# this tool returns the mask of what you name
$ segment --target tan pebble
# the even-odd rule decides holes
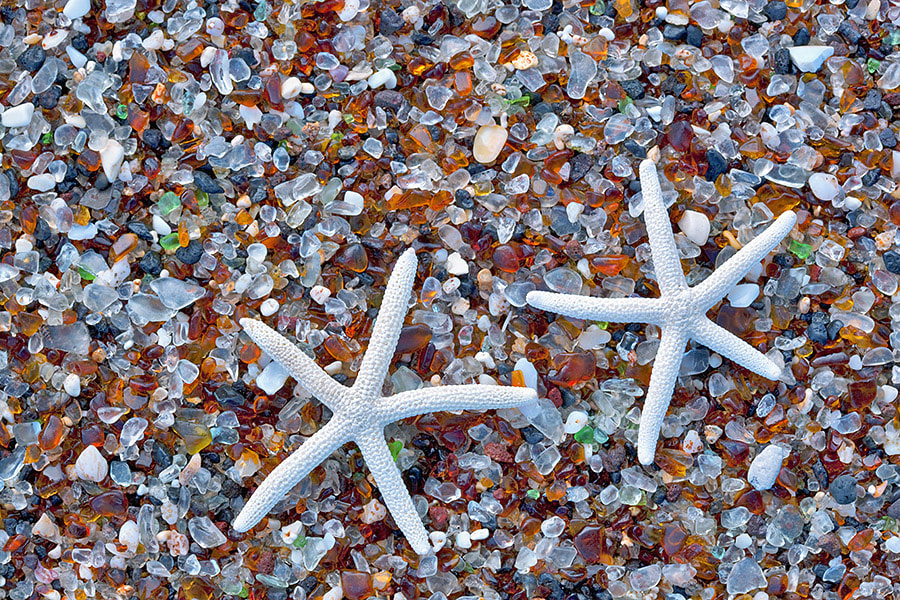
[[[535,54],[527,50],[525,51],[521,51],[511,62],[513,67],[520,70],[525,70],[533,67],[538,64],[538,60]]]
[[[383,520],[387,515],[386,508],[377,500],[373,499],[368,503],[363,506],[363,511],[360,519],[366,524],[371,524]]]
[[[167,545],[170,555],[175,556],[185,556],[188,554],[190,545],[187,536],[179,532],[172,532],[172,534],[167,541]]]
[[[473,147],[473,155],[476,160],[483,164],[492,163],[500,154],[508,138],[508,133],[506,129],[497,125],[485,125],[480,128],[476,134]]]
[[[563,150],[567,141],[574,135],[575,131],[571,124],[560,124],[554,132],[554,144],[557,150]]]
[[[287,99],[292,99],[301,93],[301,81],[296,77],[287,77],[282,84],[281,91],[282,98]]]
[[[131,552],[135,552],[137,551],[140,540],[139,528],[136,522],[129,520],[122,525],[119,530],[119,543],[125,546]]]
[[[412,24],[418,21],[421,15],[420,9],[416,6],[410,6],[401,13],[401,17],[407,24]]]
[[[491,284],[493,280],[493,276],[489,269],[483,269],[478,272],[477,276],[477,280],[480,287],[485,288]]]
[[[32,534],[37,535],[46,539],[51,539],[55,538],[59,535],[60,531],[58,527],[51,517],[44,513],[32,528]]]
[[[198,473],[201,466],[201,459],[199,453],[198,454],[194,454],[188,463],[179,475],[179,481],[182,485],[186,485]]]
[[[165,522],[171,525],[177,523],[178,517],[178,512],[177,505],[167,500],[160,506],[161,516]]]

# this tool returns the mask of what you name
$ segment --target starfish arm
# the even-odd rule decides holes
[[[787,211],[779,216],[777,220],[763,232],[746,245],[702,282],[693,288],[697,302],[707,310],[721,300],[731,289],[734,285],[740,281],[753,266],[765,258],[792,230],[796,221],[796,215],[791,211]]]
[[[678,375],[687,339],[686,332],[680,329],[664,328],[653,367],[649,385],[641,416],[638,435],[638,459],[641,464],[648,465],[654,462],[656,447],[660,432],[672,395]]]
[[[298,483],[316,467],[349,439],[347,426],[339,419],[332,419],[320,430],[305,442],[284,461],[274,469],[252,495],[233,522],[233,528],[239,532],[245,532],[253,527]]]
[[[687,285],[674,239],[669,215],[663,201],[656,165],[652,160],[646,159],[639,166],[643,204],[643,213],[652,253],[652,260],[657,280],[662,294],[677,292],[686,289]]]
[[[772,380],[777,380],[781,374],[781,369],[772,361],[749,344],[727,330],[706,318],[699,323],[692,327],[691,338],[746,368],[753,372]]]
[[[285,368],[292,377],[296,380],[308,391],[334,412],[350,390],[333,379],[310,358],[286,338],[264,323],[251,319],[245,318],[240,320],[240,324],[247,332],[253,341],[274,360]]]
[[[448,385],[412,390],[399,393],[384,399],[387,419],[391,422],[405,418],[432,412],[466,410],[481,410],[517,407],[537,400],[537,393],[530,388],[494,385]]]
[[[526,299],[531,306],[543,310],[575,318],[622,323],[640,322],[645,323],[657,323],[661,316],[661,307],[659,299],[653,298],[600,298],[568,294],[563,294],[540,291],[532,291],[527,294]]]
[[[359,388],[365,397],[378,397],[395,350],[407,311],[409,300],[417,269],[417,260],[414,249],[410,248],[403,253],[395,265],[386,288],[378,315],[370,337],[370,341],[358,373],[354,387]]]
[[[393,517],[395,522],[415,552],[421,555],[427,554],[431,550],[427,533],[414,505],[411,497],[402,479],[401,474],[392,456],[381,431],[370,431],[355,439],[368,467],[381,493],[383,501]]]

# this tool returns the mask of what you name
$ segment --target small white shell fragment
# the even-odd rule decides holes
[[[445,532],[439,531],[432,531],[429,535],[430,540],[435,551],[436,552],[443,548],[445,546],[447,537]]]
[[[587,425],[588,419],[587,413],[577,410],[569,414],[564,426],[564,430],[566,434],[573,434],[582,430]]]
[[[331,293],[330,289],[320,285],[318,285],[313,287],[310,291],[310,296],[312,300],[319,304],[322,304],[330,297]]]
[[[281,87],[281,94],[283,99],[292,99],[299,95],[301,90],[301,81],[296,77],[292,76],[285,79]]]
[[[454,275],[466,275],[469,271],[469,266],[467,261],[457,252],[453,252],[447,259],[446,267],[448,272]]]

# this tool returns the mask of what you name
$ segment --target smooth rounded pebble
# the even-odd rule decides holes
[[[769,445],[760,452],[753,460],[748,470],[747,478],[749,483],[756,489],[760,491],[770,489],[775,483],[781,468],[784,457],[782,449],[776,445]]]
[[[843,505],[848,505],[854,503],[856,499],[856,479],[851,475],[845,474],[834,479],[829,487],[829,491],[837,503]]]
[[[682,232],[687,236],[690,241],[699,246],[703,245],[707,242],[710,232],[710,223],[709,219],[705,214],[691,210],[686,210],[683,214],[678,224]]]
[[[477,132],[474,140],[473,151],[473,155],[476,160],[483,164],[491,163],[498,157],[504,146],[508,137],[508,133],[506,129],[497,125],[484,125]]]
[[[106,460],[95,446],[88,445],[80,454],[76,460],[75,467],[76,475],[81,479],[98,483],[103,481],[106,477],[108,473],[108,464]]]
[[[830,201],[836,197],[841,190],[838,180],[834,175],[826,173],[814,173],[809,177],[808,184],[813,194],[819,199],[825,201]]]
[[[71,20],[78,19],[86,15],[90,12],[91,6],[90,0],[68,0],[63,9],[63,14]]]
[[[5,127],[13,128],[26,126],[30,124],[34,113],[34,104],[30,103],[25,103],[5,109],[0,119],[0,123]]]

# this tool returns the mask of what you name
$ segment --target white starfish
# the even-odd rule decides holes
[[[280,499],[326,458],[348,441],[357,444],[391,514],[412,547],[419,555],[429,552],[428,536],[385,440],[383,430],[388,423],[413,416],[437,411],[481,410],[517,407],[537,399],[533,389],[491,385],[453,385],[425,388],[382,397],[381,390],[396,348],[408,306],[417,266],[416,252],[409,248],[396,263],[386,289],[369,344],[353,386],[348,388],[334,380],[311,359],[287,339],[263,323],[250,319],[242,319],[241,324],[259,347],[280,364],[309,392],[332,410],[333,416],[329,422],[304,443],[288,458],[274,469],[253,494],[234,521],[233,528],[240,532],[247,531],[263,518]]]
[[[781,214],[771,226],[742,248],[704,281],[692,288],[687,286],[676,247],[668,214],[663,202],[656,167],[650,159],[641,162],[640,172],[645,224],[648,233],[654,268],[661,294],[660,298],[609,299],[535,291],[527,294],[527,302],[537,308],[576,318],[626,323],[633,322],[651,323],[661,327],[661,337],[642,413],[638,436],[638,460],[645,465],[653,462],[658,437],[671,398],[687,341],[692,339],[754,372],[770,379],[777,379],[782,371],[777,365],[747,343],[706,317],[706,312],[715,305],[790,232],[796,222],[796,215],[790,211]]]

